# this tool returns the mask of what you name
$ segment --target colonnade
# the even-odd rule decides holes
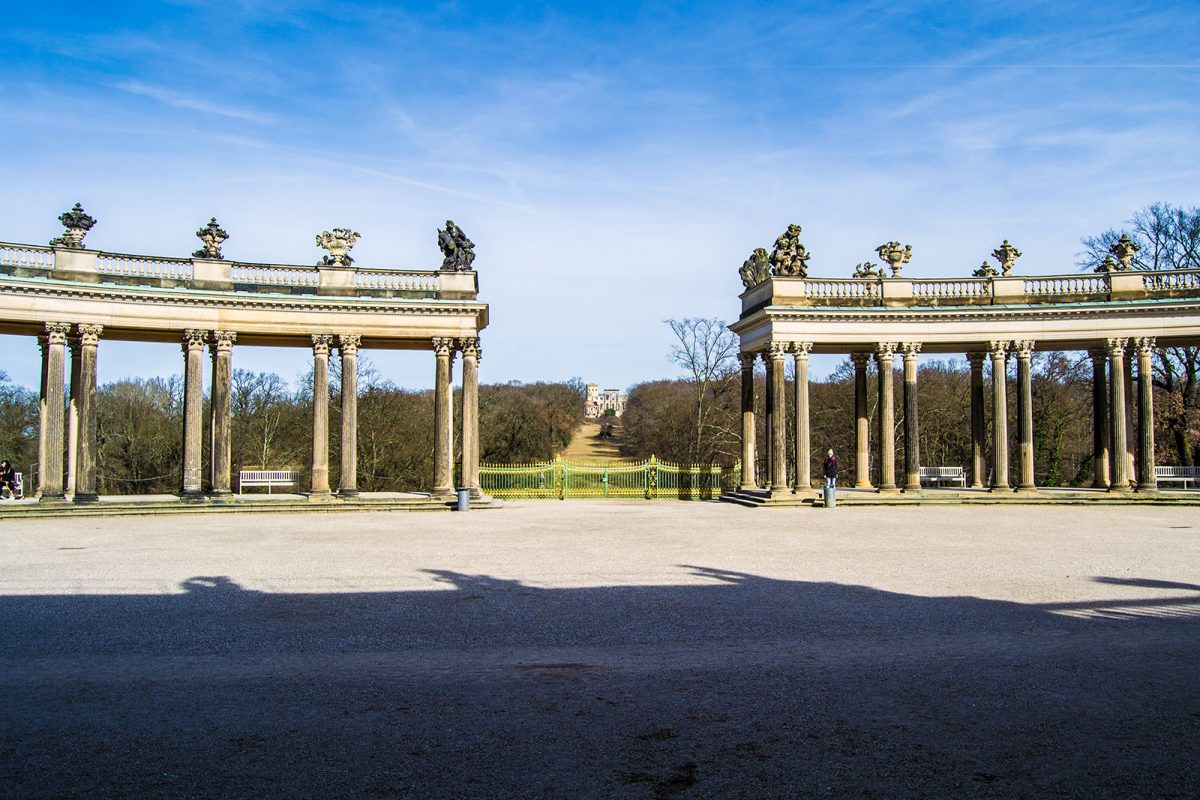
[[[87,323],[48,322],[38,339],[42,357],[40,391],[37,493],[43,501],[59,501],[71,495],[76,503],[98,500],[96,403],[97,389],[97,354],[103,326]],[[232,493],[232,360],[237,331],[187,329],[181,334],[184,365],[182,498],[224,497]],[[450,497],[454,492],[453,363],[458,352],[463,355],[460,485],[480,497],[478,430],[478,366],[481,356],[479,338],[431,338],[436,363],[434,396],[435,408],[434,497]],[[337,497],[357,497],[357,354],[362,340],[359,334],[311,334],[313,361],[313,448],[311,466],[310,499],[332,496],[329,476],[328,357],[334,347],[341,357],[341,471]],[[208,422],[210,453],[206,487],[202,462],[203,410],[203,356],[206,345],[211,359],[210,408]],[[66,350],[71,352],[68,404],[66,376]]]
[[[918,361],[922,342],[878,342],[870,352],[851,352],[855,373],[855,488],[892,492],[920,492]],[[1032,356],[1037,344],[1031,340],[997,340],[965,353],[970,366],[971,487],[996,491],[1037,492],[1034,467]],[[1157,343],[1153,337],[1105,339],[1104,346],[1089,349],[1093,364],[1094,486],[1114,491],[1155,490],[1151,358]],[[808,391],[808,361],[814,342],[772,342],[762,351],[741,353],[742,469],[739,489],[788,490],[785,406],[785,358],[790,353],[794,366],[794,493],[811,492],[811,455]],[[760,356],[766,368],[766,483],[760,487],[757,480],[754,366]],[[897,484],[896,461],[894,366],[897,353],[903,358],[904,460],[903,484]],[[1017,363],[1016,440],[1016,484],[1010,484],[1008,428],[1007,364],[1014,355]],[[876,437],[877,470],[872,477],[867,394],[867,364],[873,358],[878,369]],[[985,391],[982,366],[990,359],[993,374],[991,397],[992,440],[990,481],[986,462]],[[1136,351],[1138,380],[1136,447],[1134,441],[1131,359],[1125,357],[1128,349]]]

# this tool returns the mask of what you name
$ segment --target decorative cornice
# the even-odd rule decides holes
[[[356,357],[358,349],[361,343],[361,335],[351,334],[342,334],[338,336],[338,346],[339,352],[342,358],[351,357]]]
[[[334,336],[327,334],[313,334],[311,337],[314,356],[323,356],[328,357],[332,345],[334,340]]]

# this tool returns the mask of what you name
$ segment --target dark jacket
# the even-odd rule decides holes
[[[824,476],[828,478],[837,478],[837,462],[835,457],[826,457],[823,463]]]

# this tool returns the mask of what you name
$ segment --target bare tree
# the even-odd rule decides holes
[[[1138,211],[1128,220],[1124,229],[1110,229],[1080,240],[1084,247],[1076,263],[1083,269],[1093,269],[1103,261],[1112,245],[1125,233],[1141,248],[1134,257],[1133,267],[1144,270],[1173,270],[1200,269],[1200,207],[1187,208],[1164,203],[1155,203]],[[1196,464],[1198,432],[1200,428],[1200,348],[1192,347],[1159,348],[1156,354],[1153,379],[1154,385],[1167,393],[1162,406],[1165,412],[1161,418],[1169,431],[1180,465]]]
[[[710,432],[713,395],[726,388],[737,372],[735,358],[738,348],[738,340],[721,319],[710,318],[686,318],[679,320],[665,320],[679,341],[671,347],[669,359],[689,373],[693,391],[693,406],[694,428],[689,437],[689,461],[695,463],[712,454],[705,452],[704,442]]]

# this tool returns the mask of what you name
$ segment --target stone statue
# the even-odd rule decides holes
[[[74,249],[83,249],[83,240],[90,229],[96,224],[96,220],[85,212],[80,203],[76,203],[70,211],[65,212],[58,217],[66,230],[62,235],[53,239],[48,243],[52,246]]]
[[[347,228],[335,228],[331,231],[324,231],[315,237],[317,246],[327,250],[329,254],[325,256],[318,262],[318,266],[350,266],[354,261],[349,255],[350,250],[360,237],[360,234]]]
[[[912,252],[912,244],[902,247],[898,241],[892,241],[879,246],[875,249],[879,256],[891,269],[893,278],[899,277],[903,265],[911,260]]]
[[[1006,238],[1000,247],[993,251],[992,255],[1000,264],[1002,275],[1009,276],[1017,258],[1023,255],[1017,248],[1011,245]]]
[[[771,267],[767,251],[763,248],[756,248],[738,271],[744,285],[748,289],[768,279],[771,274]]]
[[[993,277],[999,274],[997,270],[985,259],[977,269],[972,273],[974,277]]]
[[[202,240],[202,247],[192,253],[192,257],[216,260],[222,260],[221,244],[229,238],[228,233],[221,228],[213,216],[207,225],[197,230],[195,235]]]
[[[783,277],[807,277],[807,262],[811,257],[804,246],[799,240],[801,229],[800,225],[790,224],[787,229],[776,241],[770,260],[773,275]]]
[[[882,268],[871,262],[864,262],[856,265],[852,277],[856,279],[870,279],[882,276]]]
[[[1110,252],[1120,264],[1119,271],[1124,271],[1132,269],[1132,262],[1135,255],[1141,248],[1131,239],[1127,233],[1123,233],[1118,241],[1109,247]]]
[[[1127,270],[1119,262],[1114,259],[1112,255],[1108,255],[1094,270],[1095,273],[1108,273]]]
[[[470,271],[475,258],[474,244],[452,220],[447,220],[445,229],[438,229],[438,244],[444,255],[444,259],[441,269],[449,271]]]

